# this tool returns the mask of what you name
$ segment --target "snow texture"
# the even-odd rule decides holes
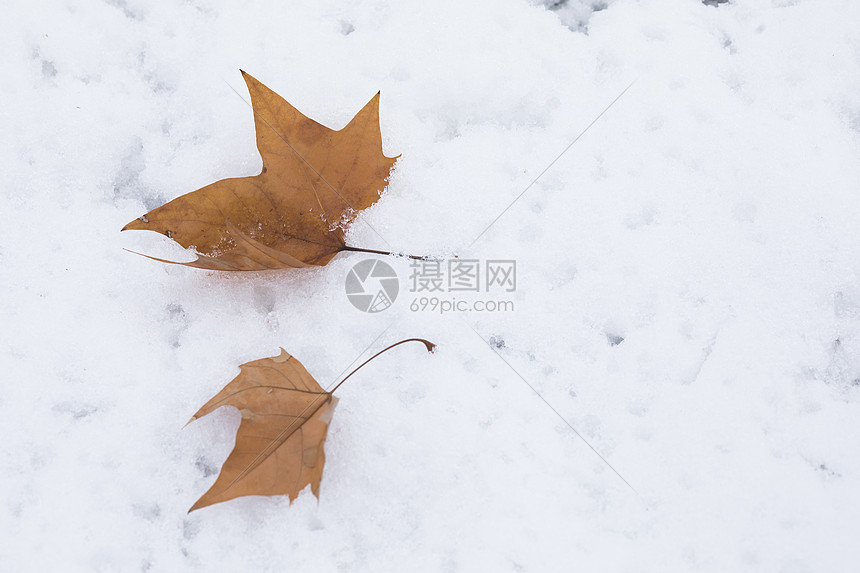
[[[573,2],[554,11],[526,0],[301,2],[6,0],[0,32],[5,67],[0,86],[0,255],[2,392],[0,396],[0,562],[4,571],[775,571],[853,571],[860,557],[860,270],[860,3],[844,0],[748,0],[708,5],[699,0]],[[225,275],[159,264],[122,249],[187,258],[175,243],[151,233],[118,233],[126,222],[169,199],[225,177],[254,175],[260,166],[239,69],[247,70],[316,120],[338,129],[379,89],[385,153],[402,155],[384,198],[351,226],[350,243],[370,248],[465,258],[517,259],[518,284],[513,313],[411,313],[405,286],[393,307],[376,315],[358,312],[344,295],[344,278],[362,254],[342,254],[324,269]],[[225,408],[184,428],[191,414],[238,373],[238,364],[289,350],[326,387],[354,362],[399,339],[419,335],[440,344],[435,356],[405,344],[364,368],[339,390],[319,503],[307,490],[290,506],[286,498],[247,497],[186,515],[187,508],[210,486],[231,448],[239,413]],[[636,83],[477,242],[469,244],[631,81]],[[582,436],[576,435],[522,380],[532,385]],[[585,444],[584,438],[638,491],[638,496]],[[389,259],[405,277],[406,260]]]

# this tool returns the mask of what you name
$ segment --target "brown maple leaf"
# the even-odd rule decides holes
[[[377,201],[396,160],[383,155],[379,118],[379,92],[342,130],[332,130],[306,117],[280,96],[243,71],[250,94],[254,113],[257,146],[264,162],[261,173],[255,176],[225,179],[179,197],[127,224],[122,230],[152,230],[166,235],[186,248],[194,248],[199,253],[197,261],[177,264],[212,270],[263,270],[325,265],[338,253],[344,250],[374,252],[345,245],[343,226],[359,212]]]
[[[299,361],[282,349],[279,356],[252,361],[240,366],[240,374],[211,399],[192,417],[191,422],[223,406],[232,406],[239,409],[242,417],[233,450],[225,462],[215,483],[191,508],[188,512],[217,503],[248,495],[288,495],[292,502],[308,484],[315,496],[319,497],[319,489],[325,460],[324,443],[333,412],[338,400],[333,394],[352,374],[385,351],[406,342],[421,341],[430,352],[436,347],[425,339],[407,339],[394,344],[378,352],[348,375],[330,391],[323,390]]]
[[[215,483],[192,507],[190,511],[245,495],[288,495],[292,501],[306,485],[310,484],[314,495],[318,494],[325,459],[323,445],[337,399],[323,389],[311,376],[300,362],[282,349],[280,356],[252,361],[240,366],[241,373],[197,412],[192,421],[205,415],[224,405],[235,406],[243,416],[237,433],[235,447],[225,462]]]

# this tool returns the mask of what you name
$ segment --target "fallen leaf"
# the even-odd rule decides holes
[[[179,197],[127,224],[122,230],[150,230],[164,234],[186,248],[194,248],[199,255],[196,261],[175,264],[213,270],[264,270],[326,265],[337,253],[346,250],[364,250],[345,245],[344,226],[359,212],[377,201],[396,160],[383,155],[379,118],[379,92],[374,96],[345,127],[336,132],[306,117],[280,96],[243,71],[243,76],[249,89],[254,114],[257,145],[263,161],[262,173],[255,176],[225,179]]]
[[[337,399],[321,388],[300,362],[282,349],[280,356],[252,361],[240,366],[241,373],[194,415],[192,421],[208,414],[222,406],[235,406],[242,415],[234,449],[225,462],[215,484],[191,507],[190,511],[245,495],[288,495],[291,501],[310,483],[313,494],[318,496],[325,458],[323,446]]]
[[[202,407],[190,420],[195,421],[222,406],[233,406],[239,410],[241,417],[234,448],[223,465],[220,473],[214,484],[191,508],[188,512],[217,503],[248,495],[288,495],[292,502],[308,484],[317,499],[325,461],[324,443],[338,398],[332,395],[348,378],[373,359],[390,349],[407,342],[420,342],[432,353],[436,345],[424,339],[406,339],[391,345],[375,354],[342,379],[331,391],[324,391],[299,361],[282,349],[279,356],[252,361],[240,366],[240,374]]]

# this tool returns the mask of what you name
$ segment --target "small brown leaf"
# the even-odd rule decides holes
[[[325,461],[324,442],[337,400],[332,393],[361,368],[381,354],[404,343],[421,342],[429,352],[435,351],[435,344],[423,339],[414,338],[399,341],[374,354],[346,376],[330,391],[326,391],[314,380],[301,363],[282,349],[279,356],[249,362],[240,366],[240,374],[210,400],[192,417],[191,422],[223,406],[232,406],[238,409],[242,418],[237,432],[235,445],[213,486],[188,511],[247,495],[288,495],[292,502],[307,484],[315,496],[319,497],[319,488]]]
[[[225,462],[215,483],[188,511],[247,495],[289,495],[291,502],[308,483],[317,498],[325,460],[324,443],[331,418],[338,399],[322,389],[300,362],[282,349],[280,356],[252,361],[240,366],[241,373],[196,413],[192,421],[226,405],[233,406],[240,411],[242,418],[236,437],[235,447]]]
[[[194,262],[177,264],[212,270],[264,270],[326,265],[340,250],[351,250],[345,244],[343,227],[357,212],[377,202],[396,159],[383,155],[379,119],[379,92],[342,130],[332,130],[306,117],[282,98],[247,73],[242,72],[250,93],[253,107],[258,148],[263,160],[262,172],[256,176],[225,179],[179,197],[127,224],[122,230],[151,230],[168,236],[186,248],[194,247],[201,256]]]

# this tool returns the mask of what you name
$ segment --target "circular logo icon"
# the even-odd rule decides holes
[[[366,259],[354,265],[346,276],[345,291],[352,305],[362,312],[377,313],[389,308],[396,299],[399,291],[399,281],[395,270],[387,263],[378,259]]]

